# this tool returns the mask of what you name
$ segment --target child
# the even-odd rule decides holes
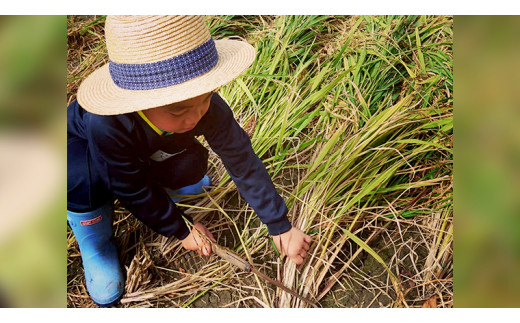
[[[80,247],[88,291],[94,302],[101,306],[110,306],[121,298],[124,288],[124,281],[115,246],[112,242],[112,199],[117,198],[132,214],[156,232],[168,237],[174,236],[182,241],[182,246],[206,256],[211,254],[211,245],[200,233],[214,240],[211,233],[201,222],[195,222],[177,207],[170,195],[187,195],[203,193],[203,187],[212,183],[206,174],[208,151],[193,137],[203,135],[212,149],[221,159],[240,192],[266,225],[277,247],[297,264],[302,264],[312,238],[289,224],[285,202],[277,193],[263,164],[253,151],[249,138],[235,120],[230,108],[214,90],[240,75],[254,61],[255,49],[245,42],[233,40],[213,40],[202,16],[117,16],[106,18],[105,33],[110,62],[92,73],[79,87],[77,99],[68,108],[68,195],[67,218]]]

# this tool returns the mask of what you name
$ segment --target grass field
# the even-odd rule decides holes
[[[178,204],[213,232],[219,243],[232,249],[255,265],[258,269],[325,307],[453,307],[453,283],[453,66],[452,61],[453,19],[445,16],[210,16],[208,22],[214,38],[241,37],[257,49],[257,58],[245,74],[218,91],[234,110],[235,117],[250,136],[254,150],[264,163],[276,187],[287,203],[290,222],[314,238],[309,255],[304,265],[296,266],[279,255],[271,241],[265,227],[242,198],[216,155],[210,155],[210,172],[215,188],[206,196]],[[127,270],[126,292],[119,307],[308,307],[305,303],[265,282],[253,274],[241,272],[215,256],[203,258],[183,250],[178,241],[159,236],[143,225],[117,203],[115,232],[122,262]],[[68,24],[68,104],[74,99],[78,85],[88,74],[108,61],[103,35],[104,17],[69,16]],[[68,231],[68,307],[94,307],[85,287],[79,250],[72,234]]]

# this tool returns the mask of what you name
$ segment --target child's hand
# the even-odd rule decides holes
[[[194,225],[190,233],[186,238],[182,240],[182,245],[185,249],[189,250],[196,251],[201,255],[206,256],[210,256],[212,252],[212,249],[210,244],[204,236],[204,235],[209,238],[214,242],[216,242],[212,234],[202,223],[198,222],[194,222],[193,225]]]
[[[279,235],[273,236],[273,239],[276,246],[283,254],[288,256],[295,264],[299,265],[303,263],[309,249],[309,245],[313,239],[311,237],[305,234],[300,230],[294,227],[293,227],[288,231]]]

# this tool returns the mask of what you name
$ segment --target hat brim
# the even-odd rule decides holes
[[[212,91],[228,83],[241,74],[251,65],[255,57],[255,48],[246,42],[234,40],[216,40],[215,44],[219,57],[216,66],[207,73],[185,82],[171,86],[152,90],[127,90],[119,87],[113,82],[109,72],[109,66],[106,64],[92,73],[83,81],[78,90],[77,100],[84,109],[90,112],[101,115],[114,115],[133,112],[166,105],[186,100]]]

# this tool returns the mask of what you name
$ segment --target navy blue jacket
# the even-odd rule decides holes
[[[182,216],[191,221],[172,201],[163,188],[157,183],[149,180],[142,169],[151,165],[150,156],[159,149],[167,151],[177,150],[181,151],[187,143],[193,142],[193,137],[203,135],[212,149],[222,160],[230,176],[245,199],[256,212],[263,223],[267,225],[270,235],[278,235],[292,228],[287,218],[287,208],[284,201],[276,191],[270,177],[261,161],[252,149],[249,137],[236,121],[230,108],[218,94],[214,94],[207,112],[193,130],[182,134],[162,135],[156,132],[138,113],[104,116],[93,114],[86,111],[75,101],[68,108],[68,136],[75,136],[88,141],[88,149],[92,163],[91,171],[97,171],[109,191],[136,217],[156,232],[168,237],[173,235],[182,240],[189,234],[189,230]]]

